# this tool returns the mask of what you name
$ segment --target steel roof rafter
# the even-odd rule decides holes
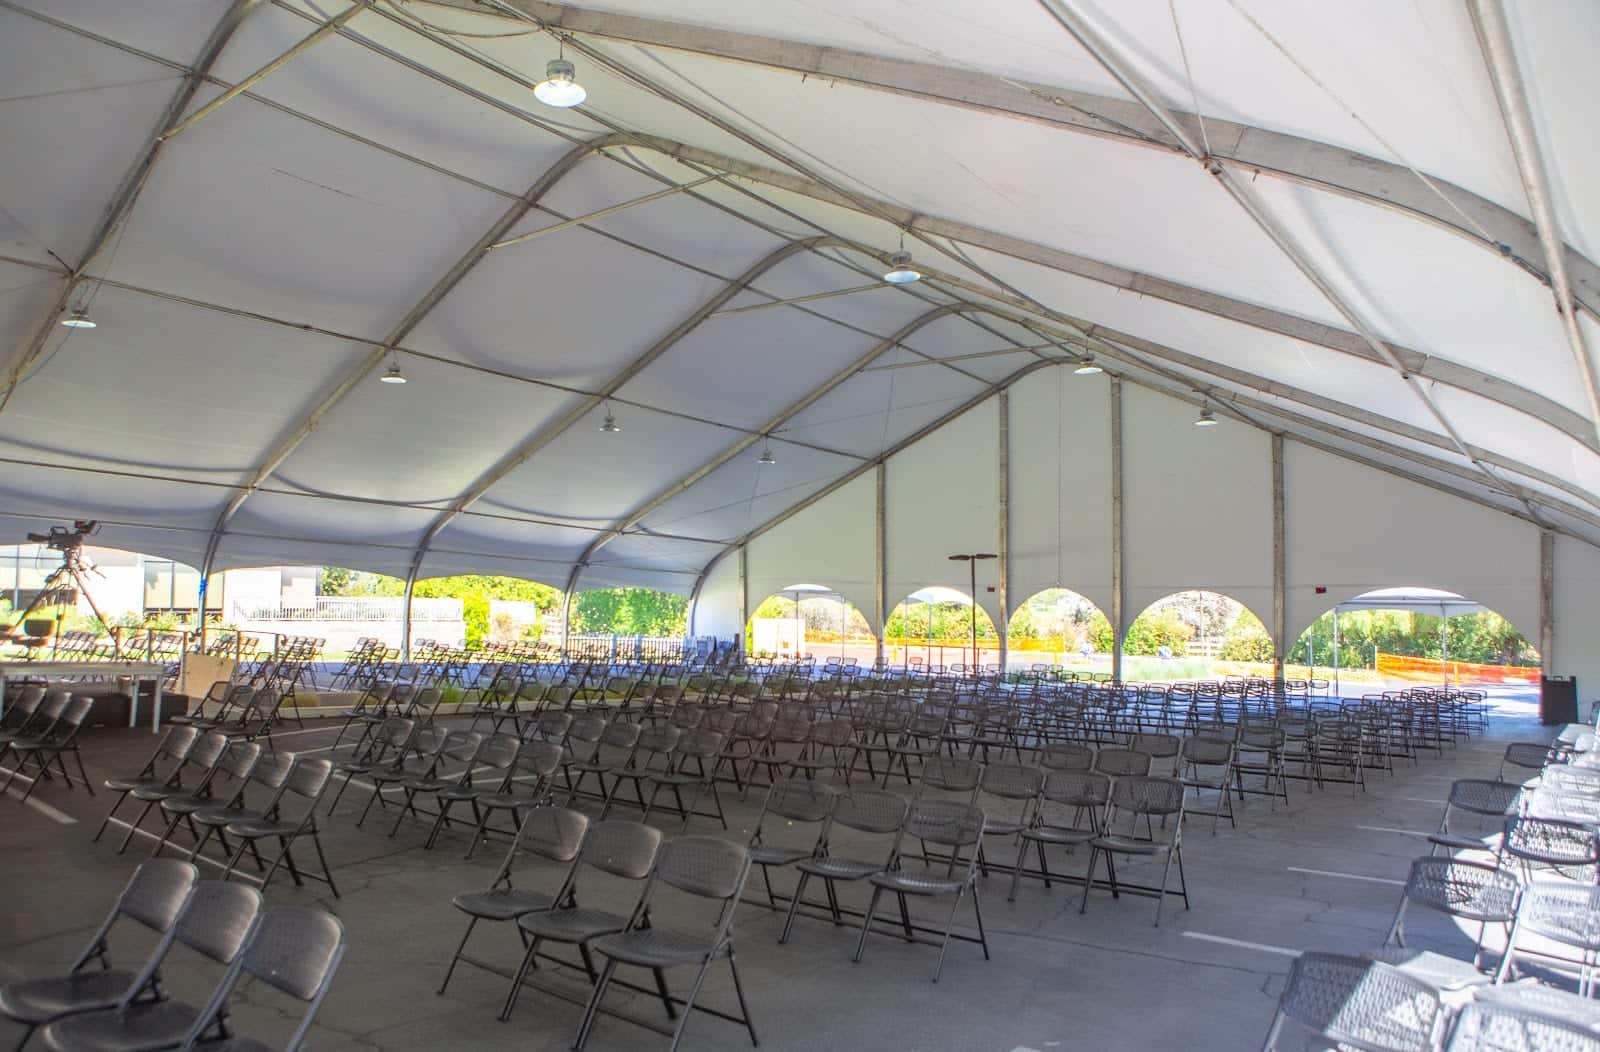
[[[976,71],[755,34],[534,0],[433,0],[437,3],[483,15],[508,6],[563,33],[661,48],[847,83],[870,90],[896,94],[1170,151],[1182,151],[1180,139],[1136,102]],[[1315,186],[1380,207],[1402,211],[1448,229],[1507,259],[1548,284],[1552,277],[1531,262],[1544,256],[1535,223],[1457,184],[1428,173],[1436,192],[1401,164],[1315,140],[1207,116],[1213,154],[1260,172]],[[1565,266],[1574,275],[1574,298],[1593,316],[1600,318],[1600,266],[1569,245],[1563,246]],[[1180,129],[1199,125],[1195,114],[1168,110],[1178,117]]]

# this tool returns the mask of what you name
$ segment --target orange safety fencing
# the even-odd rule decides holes
[[[1386,654],[1380,652],[1376,656],[1376,671],[1384,677],[1440,683],[1448,677],[1451,682],[1537,683],[1540,671],[1537,667],[1531,668]]]

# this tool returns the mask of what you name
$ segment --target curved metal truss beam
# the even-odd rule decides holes
[[[664,48],[849,83],[857,86],[1172,151],[1183,150],[1177,137],[1137,102],[957,68],[665,20],[531,0],[501,0],[505,4],[565,33]],[[1405,166],[1326,143],[1207,116],[1205,123],[1213,155],[1252,169],[1416,216],[1451,230],[1507,258],[1548,284],[1552,278],[1532,261],[1545,259],[1536,225],[1520,215],[1451,182],[1429,175],[1434,191]],[[1591,314],[1600,317],[1600,266],[1569,245],[1562,246],[1575,300]],[[488,14],[479,0],[435,0],[445,5]],[[1194,114],[1175,112],[1180,128],[1198,130],[1199,120]]]

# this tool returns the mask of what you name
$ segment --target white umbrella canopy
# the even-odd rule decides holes
[[[1584,45],[1600,37],[1600,8],[1487,0],[1323,5],[1064,0],[996,6],[939,0],[910,13],[896,0],[611,0],[556,9],[526,0],[379,1],[324,29],[347,5],[326,0],[201,0],[176,7],[153,0],[6,0],[0,27],[0,525],[17,537],[64,518],[100,515],[113,542],[211,568],[313,559],[407,575],[510,567],[559,584],[642,584],[690,593],[719,554],[1039,365],[1093,355],[1115,375],[1600,543],[1600,404],[1589,394],[1600,344],[1600,153],[1590,132],[1600,76]],[[530,90],[562,48],[589,96],[570,111],[543,106]],[[892,287],[881,278],[903,246],[923,280]],[[914,601],[971,603],[954,589],[924,589]],[[96,329],[56,324],[81,309]]]

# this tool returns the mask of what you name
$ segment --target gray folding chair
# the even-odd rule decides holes
[[[1556,761],[1560,755],[1547,744],[1520,742],[1509,743],[1505,748],[1497,776],[1500,780],[1504,780],[1507,766],[1517,770],[1534,772],[1533,780],[1537,781],[1537,775],[1542,772],[1546,765]]]
[[[405,796],[389,836],[395,836],[408,813],[414,817],[421,817],[415,806],[417,796],[434,796],[449,788],[470,784],[477,756],[484,740],[482,733],[465,731],[449,731],[443,735],[421,770],[415,771],[397,781]]]
[[[985,960],[990,960],[976,884],[977,862],[984,832],[984,811],[974,804],[952,800],[920,799],[914,802],[898,834],[886,868],[867,877],[874,888],[863,920],[853,960],[860,962],[879,899],[886,890],[897,897],[904,938],[909,942],[921,941],[911,919],[907,897],[952,897],[952,904],[939,942],[940,952],[933,979],[937,984],[954,930],[955,916],[963,898],[971,894],[978,936],[955,936],[982,945]],[[922,843],[944,848],[948,853],[942,874],[924,852],[924,868],[914,871],[905,868],[904,840],[910,835]]]
[[[201,735],[199,729],[192,726],[169,726],[149,759],[137,773],[127,777],[107,779],[104,783],[106,789],[118,795],[92,840],[97,842],[122,804],[133,791],[140,789],[163,789],[179,785],[187,757]]]
[[[9,742],[11,761],[14,765],[10,775],[0,787],[0,795],[4,794],[18,777],[28,778],[24,772],[29,763],[35,764],[35,771],[21,797],[25,802],[41,782],[55,780],[50,769],[55,766],[68,790],[74,785],[74,779],[64,760],[69,753],[74,759],[82,783],[92,796],[94,791],[83,764],[77,737],[93,706],[93,698],[86,696],[72,696],[48,729],[36,736],[23,736]]]
[[[882,871],[897,849],[900,833],[910,806],[906,798],[888,790],[866,787],[848,787],[841,790],[823,826],[811,855],[794,863],[800,877],[789,907],[779,943],[787,943],[806,887],[813,876],[823,881],[827,899],[826,905],[835,926],[843,924],[843,913],[837,899],[837,883],[858,883]],[[887,844],[883,854],[871,859],[832,854],[832,838],[835,828],[858,834],[886,839]]]
[[[99,927],[65,974],[28,979],[0,985],[0,1014],[27,1028],[17,1047],[24,1047],[36,1028],[72,1014],[116,1007],[131,993],[135,999],[159,999],[161,992],[153,977],[148,990],[131,988],[146,969],[137,973],[113,968],[108,937],[118,921],[125,918],[163,937],[172,931],[199,877],[195,865],[170,859],[153,859],[141,863]],[[166,942],[163,938],[151,957],[164,953]]]
[[[1031,821],[1020,833],[1020,842],[1007,901],[1015,901],[1018,882],[1024,871],[1024,858],[1030,844],[1034,846],[1039,866],[1039,875],[1048,889],[1051,885],[1051,876],[1046,855],[1046,847],[1062,847],[1068,849],[1089,842],[1104,833],[1104,813],[1110,799],[1113,779],[1107,774],[1084,769],[1057,769],[1049,771]]]
[[[478,802],[484,795],[497,791],[507,784],[521,748],[521,741],[513,735],[496,733],[483,739],[464,778],[455,784],[433,791],[438,813],[423,846],[425,850],[431,850],[440,832],[450,822],[450,813],[457,804],[466,804],[472,809],[474,830],[480,827],[484,816]]]
[[[183,1045],[195,1023],[202,1018],[202,1009],[174,1000],[151,1001],[139,999],[138,992],[153,979],[164,957],[149,962],[135,981],[139,986],[127,992],[114,1008],[69,1016],[46,1026],[39,1033],[45,1047],[57,1052],[154,1052]],[[234,963],[254,931],[261,902],[259,890],[212,880],[197,883],[171,934],[172,946],[183,946],[227,970]]]
[[[306,1005],[286,1043],[278,1047],[287,1052],[299,1052],[346,950],[344,926],[336,917],[324,910],[298,907],[277,907],[263,914],[243,952],[237,956],[208,1002],[195,1018],[181,1045],[181,1051],[218,1048],[211,1038],[227,1035],[228,1000],[242,978],[248,977],[256,984],[264,984]],[[224,1044],[224,1052],[270,1052],[267,1045],[249,1038],[227,1037]]]
[[[370,733],[363,735],[362,742],[349,757],[335,761],[334,773],[344,775],[344,781],[328,807],[330,818],[344,793],[357,776],[370,777],[381,772],[394,775],[396,780],[403,776],[406,760],[415,747],[416,723],[411,719],[391,717],[378,722]],[[381,805],[381,784],[372,784],[371,794],[356,824],[359,829],[375,801]]]
[[[1461,779],[1452,783],[1438,829],[1428,837],[1432,846],[1429,853],[1437,853],[1439,848],[1451,850],[1495,851],[1495,846],[1486,844],[1483,837],[1475,838],[1451,830],[1450,825],[1453,814],[1462,813],[1490,819],[1496,836],[1503,832],[1506,817],[1516,812],[1522,789],[1521,785],[1497,780]]]
[[[1441,990],[1455,990],[1502,980],[1510,963],[1510,954],[1504,954],[1492,975],[1479,971],[1486,928],[1491,923],[1502,925],[1508,937],[1517,915],[1522,888],[1515,876],[1494,866],[1450,858],[1424,857],[1413,860],[1396,914],[1382,948],[1369,956],[1393,965]],[[1404,923],[1408,907],[1413,905],[1442,913],[1454,919],[1479,925],[1471,964],[1442,954],[1406,950]]]
[[[196,844],[201,842],[202,834],[191,818],[194,813],[204,808],[234,806],[249,786],[251,774],[260,760],[261,745],[251,742],[230,740],[220,758],[194,790],[186,795],[172,796],[161,800],[159,805],[168,823],[152,851],[152,857],[160,856],[180,822],[188,821],[188,828]]]
[[[1237,828],[1233,803],[1235,746],[1231,739],[1211,737],[1191,737],[1183,740],[1180,752],[1181,779],[1185,787],[1198,793],[1210,792],[1215,794],[1212,834],[1216,834],[1219,819],[1225,805],[1231,828]]]
[[[1155,924],[1159,926],[1173,863],[1177,864],[1181,894],[1186,910],[1190,905],[1182,862],[1181,841],[1184,812],[1185,787],[1178,779],[1126,776],[1115,779],[1106,813],[1105,832],[1089,841],[1091,852],[1080,913],[1085,912],[1099,857],[1103,854],[1106,858],[1110,886],[1114,899],[1124,890],[1139,894],[1153,894],[1157,900]],[[1133,887],[1119,884],[1114,861],[1118,855],[1164,860],[1161,883],[1158,887]],[[1135,835],[1137,820],[1143,816],[1152,838],[1144,839]],[[1117,819],[1126,816],[1129,826],[1127,835],[1115,833]],[[1155,831],[1152,821],[1155,817],[1162,820],[1159,835]]]
[[[1497,864],[1502,866],[1519,865],[1525,881],[1532,881],[1536,867],[1552,870],[1559,875],[1592,884],[1597,876],[1596,866],[1600,864],[1600,828],[1590,822],[1522,815],[1507,819],[1496,857]]]
[[[724,733],[702,727],[688,732],[681,737],[672,753],[670,771],[652,773],[650,779],[652,790],[645,807],[645,821],[655,808],[658,797],[663,789],[670,790],[683,820],[681,830],[686,831],[700,801],[709,793],[717,817],[724,830],[728,828],[720,796],[714,777],[718,759],[721,755],[726,737]],[[684,802],[681,791],[686,788],[693,788],[688,803]]]
[[[1446,1014],[1437,990],[1386,963],[1331,953],[1309,952],[1300,954],[1293,963],[1263,1045],[1263,1052],[1277,1050],[1286,1023],[1293,1023],[1332,1044],[1375,1052],[1434,1052]],[[1302,1048],[1303,1042],[1283,1047]]]
[[[598,981],[588,943],[600,936],[626,930],[630,917],[580,905],[578,895],[580,878],[592,870],[601,876],[624,881],[643,881],[650,876],[662,838],[661,831],[638,822],[610,821],[591,824],[555,898],[556,907],[524,913],[516,922],[528,946],[499,1017],[508,1020],[542,943],[553,942],[576,946],[591,982]]]
[[[438,992],[445,992],[458,962],[465,962],[510,979],[511,973],[465,954],[467,943],[479,920],[495,923],[510,923],[530,912],[551,908],[557,901],[551,894],[515,886],[514,869],[519,855],[525,852],[547,861],[569,864],[577,857],[590,823],[587,816],[575,810],[551,807],[531,807],[522,821],[514,840],[489,887],[482,891],[457,894],[451,904],[470,918],[467,928],[449,964]]]
[[[593,939],[592,948],[606,959],[588,1004],[573,1048],[583,1050],[592,1032],[596,1017],[619,964],[651,969],[670,1020],[678,1003],[670,994],[663,973],[673,967],[695,967],[696,973],[675,1028],[671,1031],[673,1052],[678,1048],[691,1014],[697,1008],[710,1014],[711,1010],[695,1004],[712,963],[727,958],[741,1014],[711,1013],[746,1026],[753,1045],[759,1044],[736,965],[731,924],[751,865],[746,848],[720,838],[684,836],[668,842],[660,853],[649,880],[624,930]],[[715,918],[707,930],[672,930],[650,924],[650,908],[663,887],[718,904]]]
[[[127,795],[144,805],[132,823],[124,823],[129,827],[118,848],[118,854],[125,852],[133,837],[140,831],[144,818],[163,801],[191,794],[213,776],[214,770],[227,753],[230,742],[225,735],[207,731],[194,743],[169,784],[146,784],[131,789]]]
[[[262,862],[256,846],[258,841],[278,841],[278,850],[261,879],[261,888],[265,889],[281,865],[286,865],[296,885],[302,887],[306,876],[325,882],[335,897],[340,896],[321,845],[317,821],[317,807],[331,780],[332,762],[321,756],[295,757],[291,768],[275,795],[257,816],[240,817],[227,824],[224,832],[240,841],[229,858],[223,873],[223,880],[230,878],[246,849],[251,850],[259,866]],[[294,842],[301,837],[310,837],[321,867],[321,874],[305,870],[297,865],[291,853]]]
[[[776,843],[768,827],[769,816],[783,820],[776,824],[788,830],[797,824],[818,825],[826,821],[840,792],[837,787],[802,779],[780,779],[770,786],[756,820],[748,846],[752,864],[760,867],[770,909],[776,911],[776,897],[769,872],[776,867],[786,867],[813,856],[818,839],[810,836],[803,845]]]
[[[518,747],[502,783],[495,790],[477,795],[474,799],[479,817],[466,857],[471,860],[479,843],[486,838],[493,815],[510,811],[513,825],[507,834],[514,837],[523,825],[525,811],[550,803],[552,780],[560,764],[563,752],[560,742],[534,739],[525,742]]]

